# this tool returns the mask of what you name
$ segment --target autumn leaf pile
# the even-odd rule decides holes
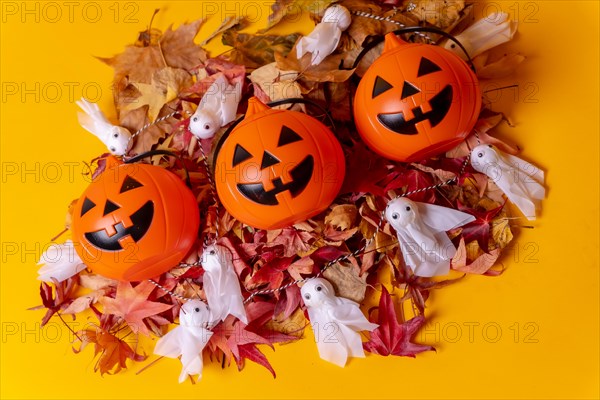
[[[297,280],[314,275],[327,263],[369,244],[358,255],[332,265],[323,275],[332,283],[339,295],[361,303],[367,297],[379,298],[379,306],[369,308],[368,317],[381,325],[364,345],[368,352],[383,355],[412,356],[433,347],[412,343],[413,336],[424,323],[429,294],[433,290],[460,280],[466,274],[500,275],[498,259],[513,237],[502,191],[465,163],[470,149],[479,142],[497,145],[503,151],[514,155],[518,150],[490,135],[496,125],[506,122],[503,116],[484,109],[472,134],[462,145],[438,157],[411,164],[391,162],[370,151],[361,142],[352,123],[350,104],[357,77],[376,55],[367,55],[356,70],[340,69],[340,65],[350,66],[367,41],[398,28],[395,24],[354,15],[351,27],[344,33],[338,50],[318,66],[309,66],[309,58],[297,59],[293,48],[300,35],[294,32],[284,36],[271,34],[267,31],[285,18],[292,2],[304,10],[325,10],[331,0],[282,0],[275,2],[267,29],[256,34],[241,32],[247,25],[245,18],[228,18],[215,33],[232,50],[211,58],[202,47],[212,36],[199,45],[196,39],[202,20],[186,23],[162,32],[154,27],[140,33],[136,41],[115,57],[99,59],[114,69],[114,100],[119,124],[134,132],[162,117],[170,116],[137,135],[130,156],[154,149],[170,150],[183,156],[201,212],[201,231],[196,245],[185,261],[193,264],[201,256],[203,240],[216,233],[220,244],[230,249],[245,298],[258,289],[277,289]],[[251,94],[267,102],[292,97],[306,97],[329,109],[335,122],[335,132],[346,154],[347,178],[339,196],[327,210],[311,219],[283,229],[267,231],[244,226],[215,204],[199,145],[187,129],[189,118],[206,90],[221,73],[231,82],[244,82],[243,98],[238,111],[243,114]],[[87,271],[60,283],[40,285],[44,325],[52,318],[83,318],[88,328],[74,332],[76,353],[93,344],[97,369],[101,373],[116,373],[135,362],[145,361],[152,349],[139,349],[137,335],[162,337],[176,321],[182,301],[149,282],[116,282]],[[415,277],[403,263],[394,231],[380,218],[387,201],[397,195],[456,178],[456,183],[414,194],[411,199],[457,209],[473,215],[476,220],[449,233],[458,250],[452,264],[453,273],[445,280]],[[301,339],[307,324],[297,284],[272,294],[255,296],[247,305],[248,325],[231,317],[215,327],[204,356],[224,366],[234,363],[241,369],[247,359],[266,367],[275,377],[275,372],[259,346]],[[401,1],[369,2],[362,0],[346,0],[339,2],[351,11],[362,11],[394,19],[408,26],[431,25],[456,33],[472,22],[472,7],[461,1],[444,2],[453,12],[439,9],[440,2],[416,1],[419,5],[411,12],[398,12]],[[201,267],[176,267],[159,278],[158,284],[180,296],[204,298]],[[482,79],[501,78],[523,58],[513,54],[491,63],[486,52],[474,60]],[[149,160],[184,176],[180,165],[171,159],[156,156]],[[209,140],[201,143],[211,162],[214,148]],[[394,303],[413,311],[396,316]],[[104,169],[101,158],[94,161],[95,176]],[[316,115],[317,111],[306,105],[305,111]],[[407,40],[421,40],[416,34]]]

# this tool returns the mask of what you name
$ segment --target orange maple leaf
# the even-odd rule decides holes
[[[145,360],[147,356],[137,353],[128,343],[112,334],[98,327],[95,329],[88,329],[78,332],[78,337],[81,341],[79,349],[73,347],[74,353],[79,353],[88,343],[94,343],[96,357],[99,353],[100,356],[94,368],[95,371],[100,371],[101,375],[105,373],[111,374],[115,374],[127,367],[126,364],[127,358],[137,362]]]
[[[115,298],[105,297],[101,298],[100,302],[104,307],[104,312],[110,314],[123,318],[127,323],[134,333],[141,333],[149,335],[149,330],[144,322],[144,319],[155,315],[165,311],[173,307],[173,305],[146,300],[154,288],[150,282],[143,282],[139,284],[134,288],[129,282],[119,282]]]

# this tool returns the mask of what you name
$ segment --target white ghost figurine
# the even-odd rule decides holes
[[[474,221],[474,217],[466,213],[445,207],[424,203],[411,201],[403,196],[389,201],[385,211],[385,218],[396,231],[401,250],[405,264],[411,268],[416,276],[429,277],[449,274],[450,262],[456,252],[456,248],[450,240],[446,232],[450,230]]]
[[[470,57],[474,57],[488,50],[512,39],[516,32],[518,23],[515,21],[510,21],[508,13],[498,12],[479,20],[455,37],[466,49]],[[453,52],[459,56],[464,60],[468,59],[462,50],[453,41],[449,40],[444,43],[443,47]]]
[[[61,282],[75,275],[86,268],[86,266],[76,252],[72,241],[68,240],[61,245],[53,245],[43,253],[37,265],[42,265],[38,271],[38,280],[46,282],[52,282],[52,277],[58,281]]]
[[[180,325],[169,332],[157,341],[154,351],[155,354],[171,358],[176,358],[181,356],[182,369],[179,379],[179,383],[182,383],[188,375],[198,375],[198,379],[201,379],[203,366],[202,353],[203,350],[213,334],[207,327],[210,318],[208,308],[205,303],[199,300],[188,300],[181,308],[179,316],[179,321]]]
[[[371,331],[377,328],[377,324],[370,323],[365,317],[361,311],[358,303],[341,297],[336,297],[333,287],[327,280],[320,278],[314,278],[305,282],[301,289],[301,294],[303,301],[307,308],[310,321],[314,334],[319,354],[322,359],[342,367],[346,364],[348,357],[365,357],[361,337],[359,331]]]
[[[91,103],[84,98],[75,102],[85,113],[78,112],[78,120],[81,126],[89,132],[98,137],[104,143],[111,154],[118,156],[125,155],[129,149],[131,134],[126,128],[111,124],[102,112],[96,103]]]
[[[311,65],[318,65],[329,55],[335,51],[339,43],[342,32],[348,28],[351,23],[351,15],[347,8],[340,5],[332,5],[325,10],[322,20],[318,23],[310,34],[301,38],[298,42],[296,48],[298,60],[306,53],[312,53]]]
[[[211,321],[215,324],[223,320],[229,315],[233,315],[244,323],[248,323],[247,317],[243,302],[243,298],[238,278],[234,270],[231,253],[227,248],[215,244],[207,247],[204,251],[202,257],[201,264],[205,272],[203,278],[204,289],[211,312]]]
[[[241,98],[241,92],[242,86],[241,81],[232,86],[225,76],[220,74],[207,90],[199,104],[195,112],[190,119],[189,130],[193,135],[199,139],[210,139],[222,127],[236,119],[238,105]]]
[[[516,205],[528,220],[536,220],[536,210],[541,209],[541,200],[545,197],[544,180],[544,173],[537,167],[517,157],[507,154],[501,152],[491,145],[478,145],[471,152],[470,159],[472,167],[477,171],[486,175],[503,191],[510,201]]]

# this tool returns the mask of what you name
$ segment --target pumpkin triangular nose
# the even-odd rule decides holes
[[[264,169],[280,162],[280,160],[267,151],[264,151],[262,160],[261,165],[261,169]]]
[[[417,87],[410,83],[406,81],[405,80],[403,87],[401,97],[402,100],[406,98],[414,95],[420,92],[420,91]]]
[[[107,199],[104,210],[103,215],[104,216],[120,208],[118,205]]]

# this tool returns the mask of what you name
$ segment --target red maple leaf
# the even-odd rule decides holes
[[[431,175],[422,171],[414,169],[390,172],[390,176],[394,177],[385,185],[385,192],[392,190],[396,190],[400,188],[404,188],[406,193],[414,192],[419,189],[430,187],[434,182]],[[435,199],[435,191],[429,190],[415,193],[410,196],[411,199],[415,201],[433,203]]]
[[[469,214],[473,215],[476,219],[472,222],[463,226],[462,231],[462,236],[467,244],[475,239],[483,251],[488,252],[489,238],[492,220],[500,213],[504,206],[503,205],[488,211],[479,211],[467,207],[457,200],[458,209]]]
[[[100,302],[104,307],[104,313],[111,314],[123,318],[131,328],[134,333],[142,333],[148,335],[149,331],[144,321],[145,318],[151,317],[161,313],[173,307],[174,305],[157,302],[148,301],[147,299],[150,294],[155,288],[150,282],[145,281],[138,284],[135,288],[128,282],[119,282],[115,298],[107,297],[100,298]]]
[[[388,173],[385,161],[370,150],[360,142],[356,142],[349,151],[350,152],[346,157],[346,174],[340,193],[371,193],[377,195],[382,195],[385,193],[382,187],[376,185],[379,181],[386,177]]]
[[[370,333],[370,341],[363,343],[364,350],[377,354],[387,356],[392,355],[414,357],[421,352],[435,349],[431,346],[412,343],[411,340],[419,329],[424,324],[425,320],[423,316],[419,316],[411,319],[403,323],[398,323],[392,299],[386,288],[384,286],[378,309],[379,311],[378,321],[371,321],[378,323],[380,326]]]
[[[293,227],[289,227],[281,230],[281,233],[268,245],[271,246],[283,245],[283,257],[289,257],[295,255],[300,252],[307,252],[311,249],[310,243],[314,241],[313,236],[309,233]]]
[[[295,257],[294,255],[293,257],[277,258],[263,265],[252,277],[247,283],[246,287],[252,290],[266,284],[266,289],[276,289],[280,287],[285,277],[284,273],[291,264]]]
[[[222,350],[224,358],[223,363],[228,363],[232,355],[240,371],[243,367],[246,359],[254,362],[266,368],[275,378],[275,372],[266,357],[256,345],[267,345],[273,349],[273,343],[289,342],[298,338],[271,329],[266,326],[267,322],[273,319],[275,304],[268,302],[255,302],[249,304],[246,309],[249,321],[247,325],[237,319],[234,323],[232,318],[228,318],[222,323],[216,326],[213,330],[213,335],[209,343],[209,348],[214,354],[217,349]]]
[[[45,326],[54,314],[59,315],[59,311],[65,309],[72,301],[78,285],[78,277],[75,276],[62,282],[54,281],[54,286],[55,296],[53,296],[53,292],[52,285],[42,282],[40,286],[40,295],[43,305],[30,308],[30,310],[34,310],[44,308],[48,309],[42,320],[41,327]]]

